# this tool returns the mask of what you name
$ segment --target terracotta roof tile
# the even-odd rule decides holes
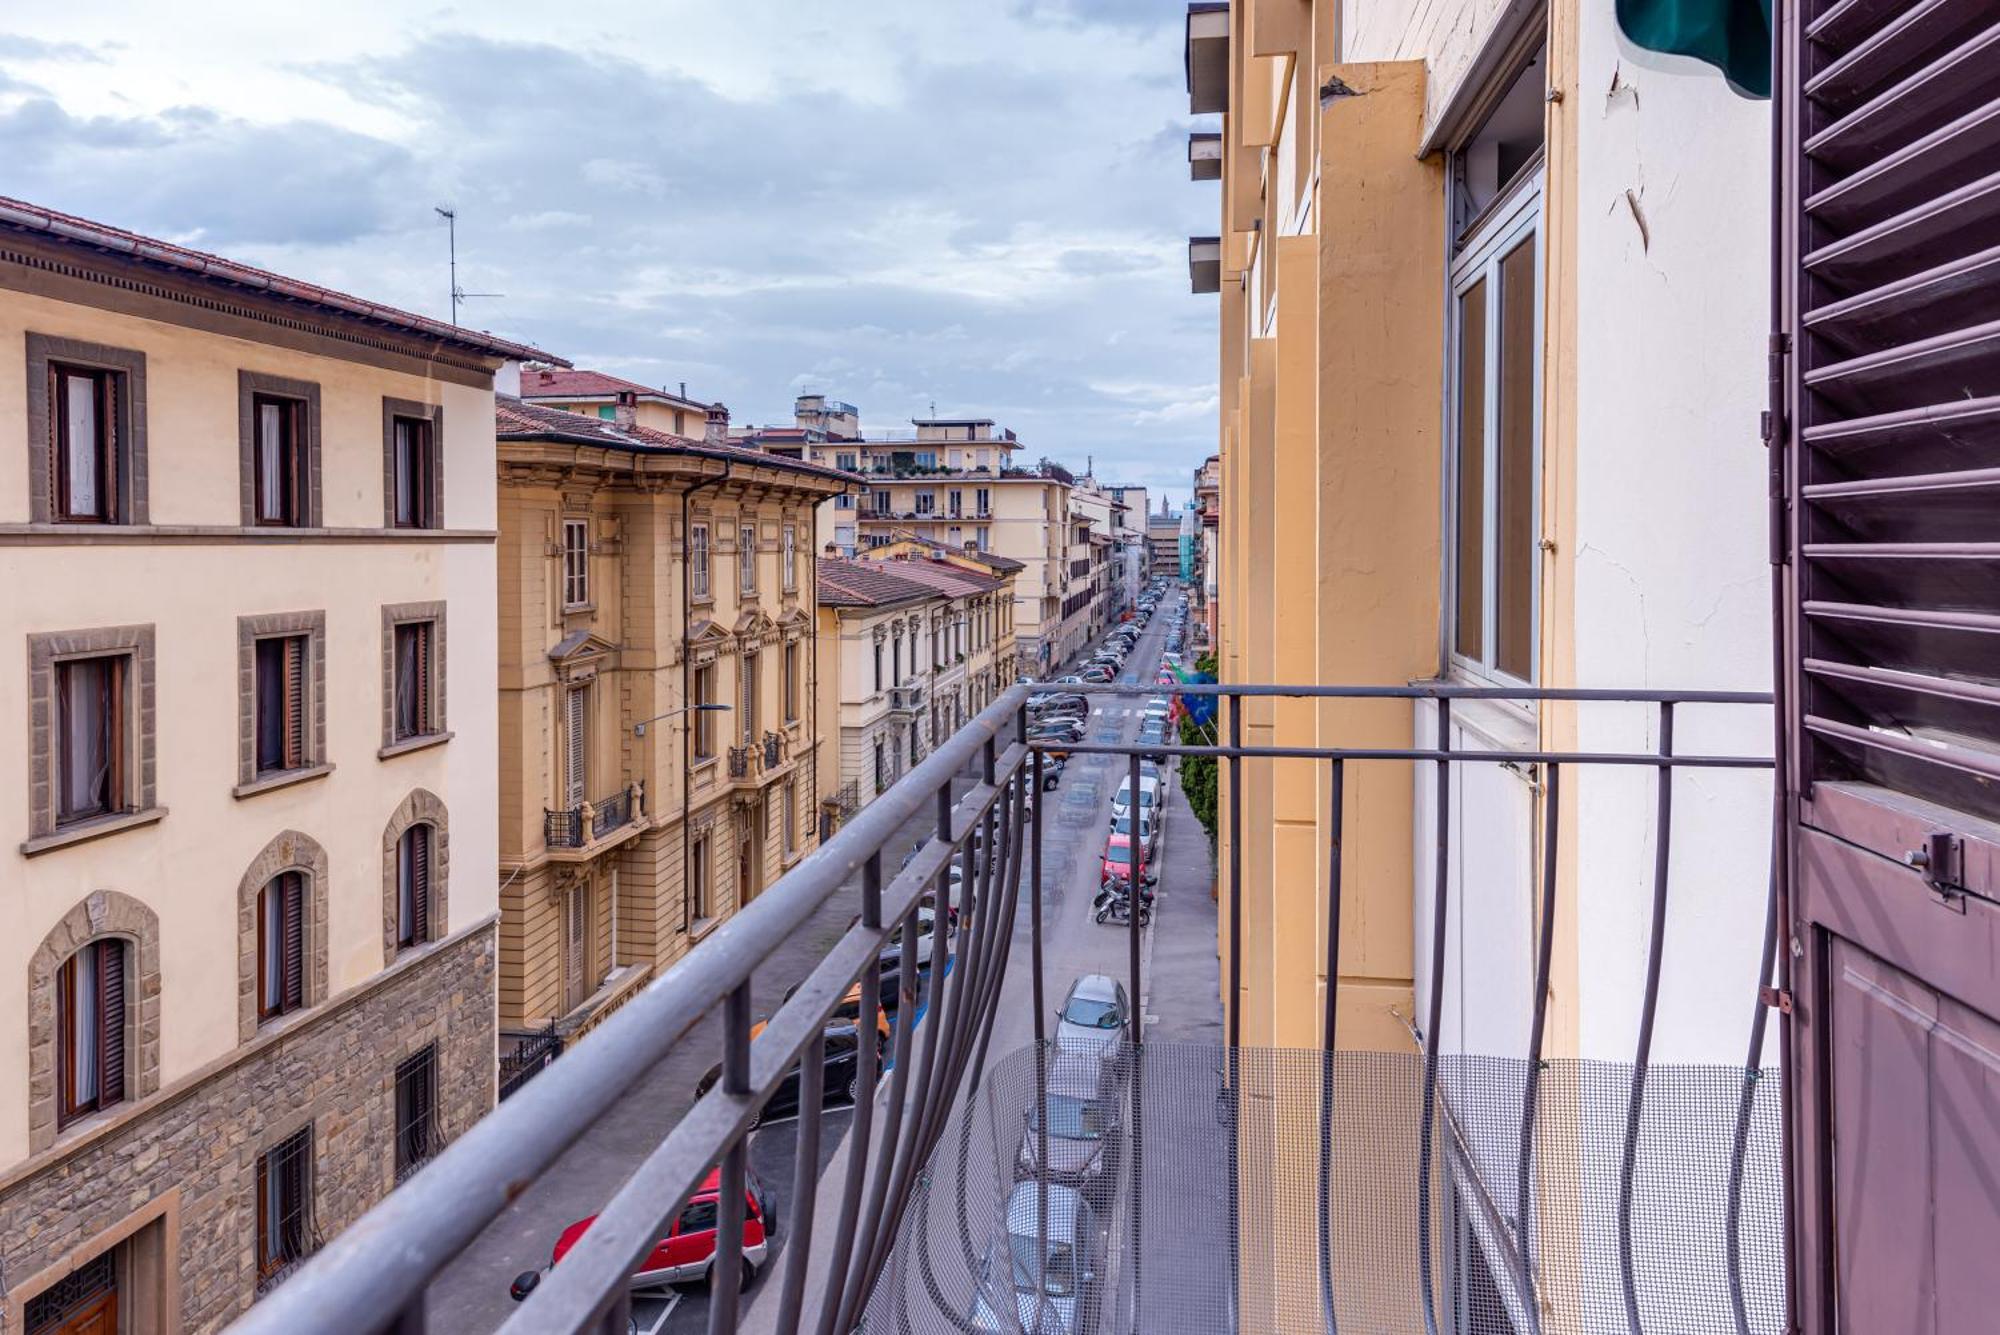
[[[208,253],[0,195],[0,226],[123,255],[141,262],[181,271],[220,284],[258,291],[330,313],[369,322],[510,359],[546,361],[568,367],[567,361],[528,345],[401,310]]]
[[[938,597],[940,592],[928,584],[906,578],[883,567],[883,563],[855,561],[821,556],[818,560],[818,603],[823,606],[846,607],[875,607]]]
[[[875,558],[872,563],[886,568],[901,577],[926,584],[951,596],[963,596],[991,591],[1003,587],[1004,581],[994,577],[973,572],[941,560],[922,558]]]
[[[621,391],[631,392],[635,395],[705,407],[702,401],[597,371],[585,369],[523,369],[521,377],[522,398],[530,400],[551,397],[610,397]]]
[[[832,480],[860,483],[857,476],[826,466],[734,445],[713,445],[701,439],[680,436],[637,425],[621,426],[613,421],[546,406],[503,395],[495,395],[495,427],[498,440],[549,440],[639,452],[660,451],[731,460]]]

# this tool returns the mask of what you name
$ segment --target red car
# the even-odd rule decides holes
[[[721,1182],[720,1167],[711,1171],[630,1278],[629,1287],[635,1290],[708,1281],[715,1257]],[[770,1232],[762,1188],[753,1175],[746,1175],[742,1286],[748,1288],[767,1257]],[[569,1225],[556,1240],[550,1266],[557,1265],[596,1220],[595,1214]],[[539,1284],[540,1274],[531,1270],[516,1278],[511,1291],[518,1302]]]

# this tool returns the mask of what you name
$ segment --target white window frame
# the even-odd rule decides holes
[[[1523,173],[1489,209],[1452,259],[1447,307],[1447,385],[1441,503],[1443,551],[1440,643],[1442,658],[1454,675],[1504,684],[1533,684],[1540,679],[1544,441],[1542,407],[1544,366],[1546,241],[1542,224],[1546,173],[1539,163]],[[1535,246],[1532,434],[1530,554],[1529,669],[1526,678],[1505,672],[1497,666],[1498,597],[1499,395],[1500,268],[1502,260],[1531,238]],[[1483,434],[1486,450],[1482,502],[1482,658],[1459,654],[1455,640],[1459,602],[1457,498],[1458,487],[1461,320],[1461,298],[1482,279],[1486,282],[1486,375]]]
[[[566,518],[562,520],[563,542],[563,603],[565,611],[590,605],[589,580],[589,520],[582,518]]]
[[[708,600],[711,596],[710,567],[710,529],[707,523],[695,523],[690,526],[688,557],[690,573],[691,597],[696,600]]]

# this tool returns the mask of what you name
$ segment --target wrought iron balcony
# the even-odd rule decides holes
[[[748,777],[750,773],[752,751],[748,745],[729,747],[727,758],[728,775],[733,779],[743,779]]]
[[[632,823],[635,813],[634,790],[629,786],[594,803],[586,803],[564,810],[545,810],[545,845],[552,849],[580,849]]]
[[[438,1272],[713,1010],[721,1018],[720,1076],[647,1156],[503,1328],[505,1334],[628,1331],[631,1273],[711,1171],[722,1176],[707,1329],[800,1332],[1008,1331],[1019,1335],[1319,1331],[1561,1335],[1656,1332],[1776,1335],[1786,1323],[1777,1091],[1761,1057],[1774,925],[1741,988],[1752,1039],[1741,1064],[1666,1066],[1652,1054],[1672,880],[1675,788],[1770,766],[1759,756],[1675,749],[1675,722],[1698,710],[1769,704],[1754,693],[1410,687],[1188,687],[1182,698],[1219,697],[1217,727],[1194,745],[1065,744],[1069,766],[1139,791],[1147,757],[1217,766],[1227,778],[1225,864],[1218,869],[1225,997],[1245,996],[1246,776],[1258,767],[1306,766],[1330,792],[1325,883],[1297,891],[1328,928],[1312,952],[1323,977],[1340,977],[1347,783],[1381,765],[1415,777],[1435,879],[1417,889],[1419,954],[1429,956],[1407,1051],[1335,1050],[1342,989],[1326,987],[1317,1048],[1246,1047],[1237,1005],[1215,1044],[1150,1037],[1147,940],[1136,918],[1119,930],[1121,978],[1138,1006],[1099,1058],[1050,1042],[1051,973],[1044,843],[1062,840],[1065,802],[1043,791],[1043,749],[1026,741],[1030,686],[1013,687],[605,1023],[606,1036],[562,1057],[563,1078],[528,1082],[239,1322],[246,1335],[456,1329],[425,1301]],[[1605,832],[1565,818],[1564,785],[1605,772],[1652,798],[1650,917],[1630,994],[1639,1031],[1630,1062],[1556,1058],[1546,1050],[1554,925],[1565,852]],[[1445,1008],[1455,900],[1494,899],[1452,813],[1475,776],[1534,785],[1533,958],[1513,1000],[1536,999],[1514,1049],[1472,1043]],[[920,909],[950,901],[959,913],[930,949],[951,966],[898,978],[889,1050],[858,1045],[852,1121],[829,1170],[820,1173],[828,1016],[889,950],[918,959]],[[1501,748],[1453,741],[1452,708],[1467,701],[1617,703],[1647,713],[1653,745],[1638,749]],[[770,1221],[783,1248],[759,1287],[741,1296],[750,1127],[787,1080],[800,1106],[789,1198]],[[1375,700],[1431,712],[1433,742],[1328,746],[1265,729],[1247,744],[1245,719],[1289,699],[1290,706]],[[858,915],[753,1038],[751,984],[815,909],[850,894]],[[1086,1132],[1053,1130],[1059,1093],[1092,1079]],[[934,820],[932,835],[896,870],[907,821]],[[859,1031],[875,1031],[883,989],[861,987]],[[1016,1051],[988,1050],[1001,1020],[1031,1036]],[[1153,687],[1083,686],[1085,694],[1142,697]],[[1504,999],[1457,997],[1460,1011]]]
[[[762,739],[762,764],[766,771],[777,769],[783,762],[783,736],[775,732],[766,732]]]

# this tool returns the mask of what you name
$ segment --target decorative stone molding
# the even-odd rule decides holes
[[[28,331],[26,335],[28,441],[30,521],[37,523],[53,522],[55,481],[51,474],[49,452],[37,444],[49,440],[51,407],[49,364],[53,362],[119,372],[117,412],[125,433],[119,444],[117,496],[123,525],[146,525],[149,521],[149,481],[147,439],[146,357],[143,352]]]
[[[402,624],[428,621],[434,623],[432,635],[432,661],[430,677],[432,736],[448,733],[447,650],[446,604],[442,601],[422,602],[384,605],[381,610],[381,661],[382,683],[381,702],[382,747],[387,750],[398,746],[395,730],[396,687],[395,678],[396,627]]]
[[[445,463],[443,410],[441,405],[384,396],[382,404],[383,450],[383,528],[396,528],[395,503],[395,421],[398,417],[429,420],[431,425],[432,511],[424,528],[443,528],[445,485]]]
[[[273,838],[254,858],[238,884],[238,956],[239,1042],[250,1042],[259,1029],[257,987],[259,895],[276,875],[297,870],[305,877],[305,992],[302,1005],[308,1009],[323,1002],[329,994],[328,903],[328,859],[324,848],[308,835],[289,829]]]
[[[31,957],[28,970],[28,1023],[29,1153],[39,1153],[57,1140],[58,1049],[56,1027],[55,976],[62,963],[88,942],[113,936],[129,942],[126,1036],[128,1099],[141,1099],[158,1090],[160,1079],[160,990],[159,930],[157,915],[141,901],[116,891],[98,890],[73,907],[47,935]]]
[[[237,617],[238,668],[239,784],[248,786],[257,780],[255,694],[256,640],[279,636],[304,636],[307,642],[308,750],[303,769],[326,764],[326,654],[324,609],[304,612],[263,614]]]
[[[413,789],[396,808],[385,828],[382,842],[383,936],[385,966],[395,960],[398,952],[398,910],[397,847],[403,833],[416,823],[431,826],[428,941],[436,941],[448,934],[449,835],[447,807],[439,797],[424,788]]]
[[[127,747],[129,812],[150,812],[157,803],[156,745],[155,630],[148,624],[29,635],[28,639],[29,783],[31,841],[55,834],[58,808],[55,767],[55,665],[61,660],[124,653],[131,655],[132,667],[127,680]]]

